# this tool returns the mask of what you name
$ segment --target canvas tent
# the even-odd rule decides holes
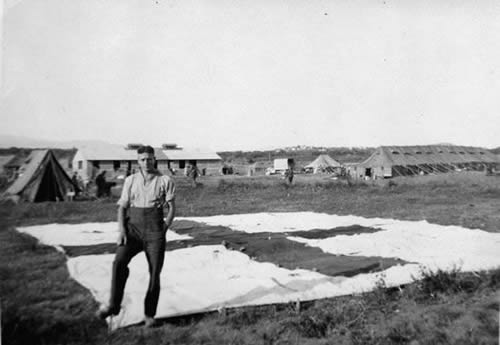
[[[34,150],[26,160],[24,165],[20,169],[21,174],[7,190],[5,194],[16,201],[23,201],[34,202],[66,200],[68,191],[73,191],[73,184],[70,178],[58,162],[51,150]]]
[[[500,164],[498,157],[486,149],[482,148],[448,145],[430,145],[428,146],[384,146],[377,148],[375,152],[365,161],[356,165],[355,169],[351,169],[351,175],[360,178],[382,178],[387,177],[431,174],[465,170],[471,170],[482,171]]]
[[[333,172],[341,167],[341,164],[326,154],[321,154],[312,162],[306,166],[305,165],[306,172],[311,171],[315,173],[324,172]]]

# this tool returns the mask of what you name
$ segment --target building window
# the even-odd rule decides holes
[[[83,161],[79,160],[81,161],[78,161],[78,169],[82,169],[83,167]]]
[[[94,168],[99,169],[100,169],[100,161],[93,161],[92,164]]]
[[[120,161],[113,161],[113,167],[114,171],[116,171],[120,169]]]
[[[185,167],[185,162],[184,160],[180,160],[179,163],[179,169],[184,169]]]

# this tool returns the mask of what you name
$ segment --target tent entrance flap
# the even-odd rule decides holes
[[[64,200],[64,196],[62,195],[57,181],[56,176],[53,172],[54,170],[52,166],[53,162],[49,161],[47,167],[44,172],[42,179],[37,192],[35,196],[35,202],[51,201]]]

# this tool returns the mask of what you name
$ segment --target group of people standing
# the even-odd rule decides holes
[[[110,182],[106,181],[106,172],[104,169],[102,172],[98,174],[95,180],[96,186],[96,194],[97,198],[106,197],[110,197],[111,195],[111,188],[117,184],[114,182]]]
[[[106,197],[111,197],[111,188],[117,184],[114,182],[108,182],[106,179],[106,172],[107,171],[103,170],[96,176],[95,180],[96,190],[95,195],[97,198]],[[71,179],[73,186],[73,192],[74,197],[77,197],[84,192],[88,192],[90,187],[90,182],[85,183],[78,173],[74,172]]]

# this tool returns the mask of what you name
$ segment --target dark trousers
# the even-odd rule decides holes
[[[156,208],[130,208],[127,223],[127,244],[117,247],[112,273],[111,293],[109,306],[112,311],[118,313],[122,301],[125,286],[129,273],[128,264],[135,255],[144,250],[147,260],[149,269],[150,279],[144,303],[144,312],[146,316],[153,317],[156,313],[160,289],[160,275],[163,265],[166,245],[165,236],[163,214],[163,210]]]

